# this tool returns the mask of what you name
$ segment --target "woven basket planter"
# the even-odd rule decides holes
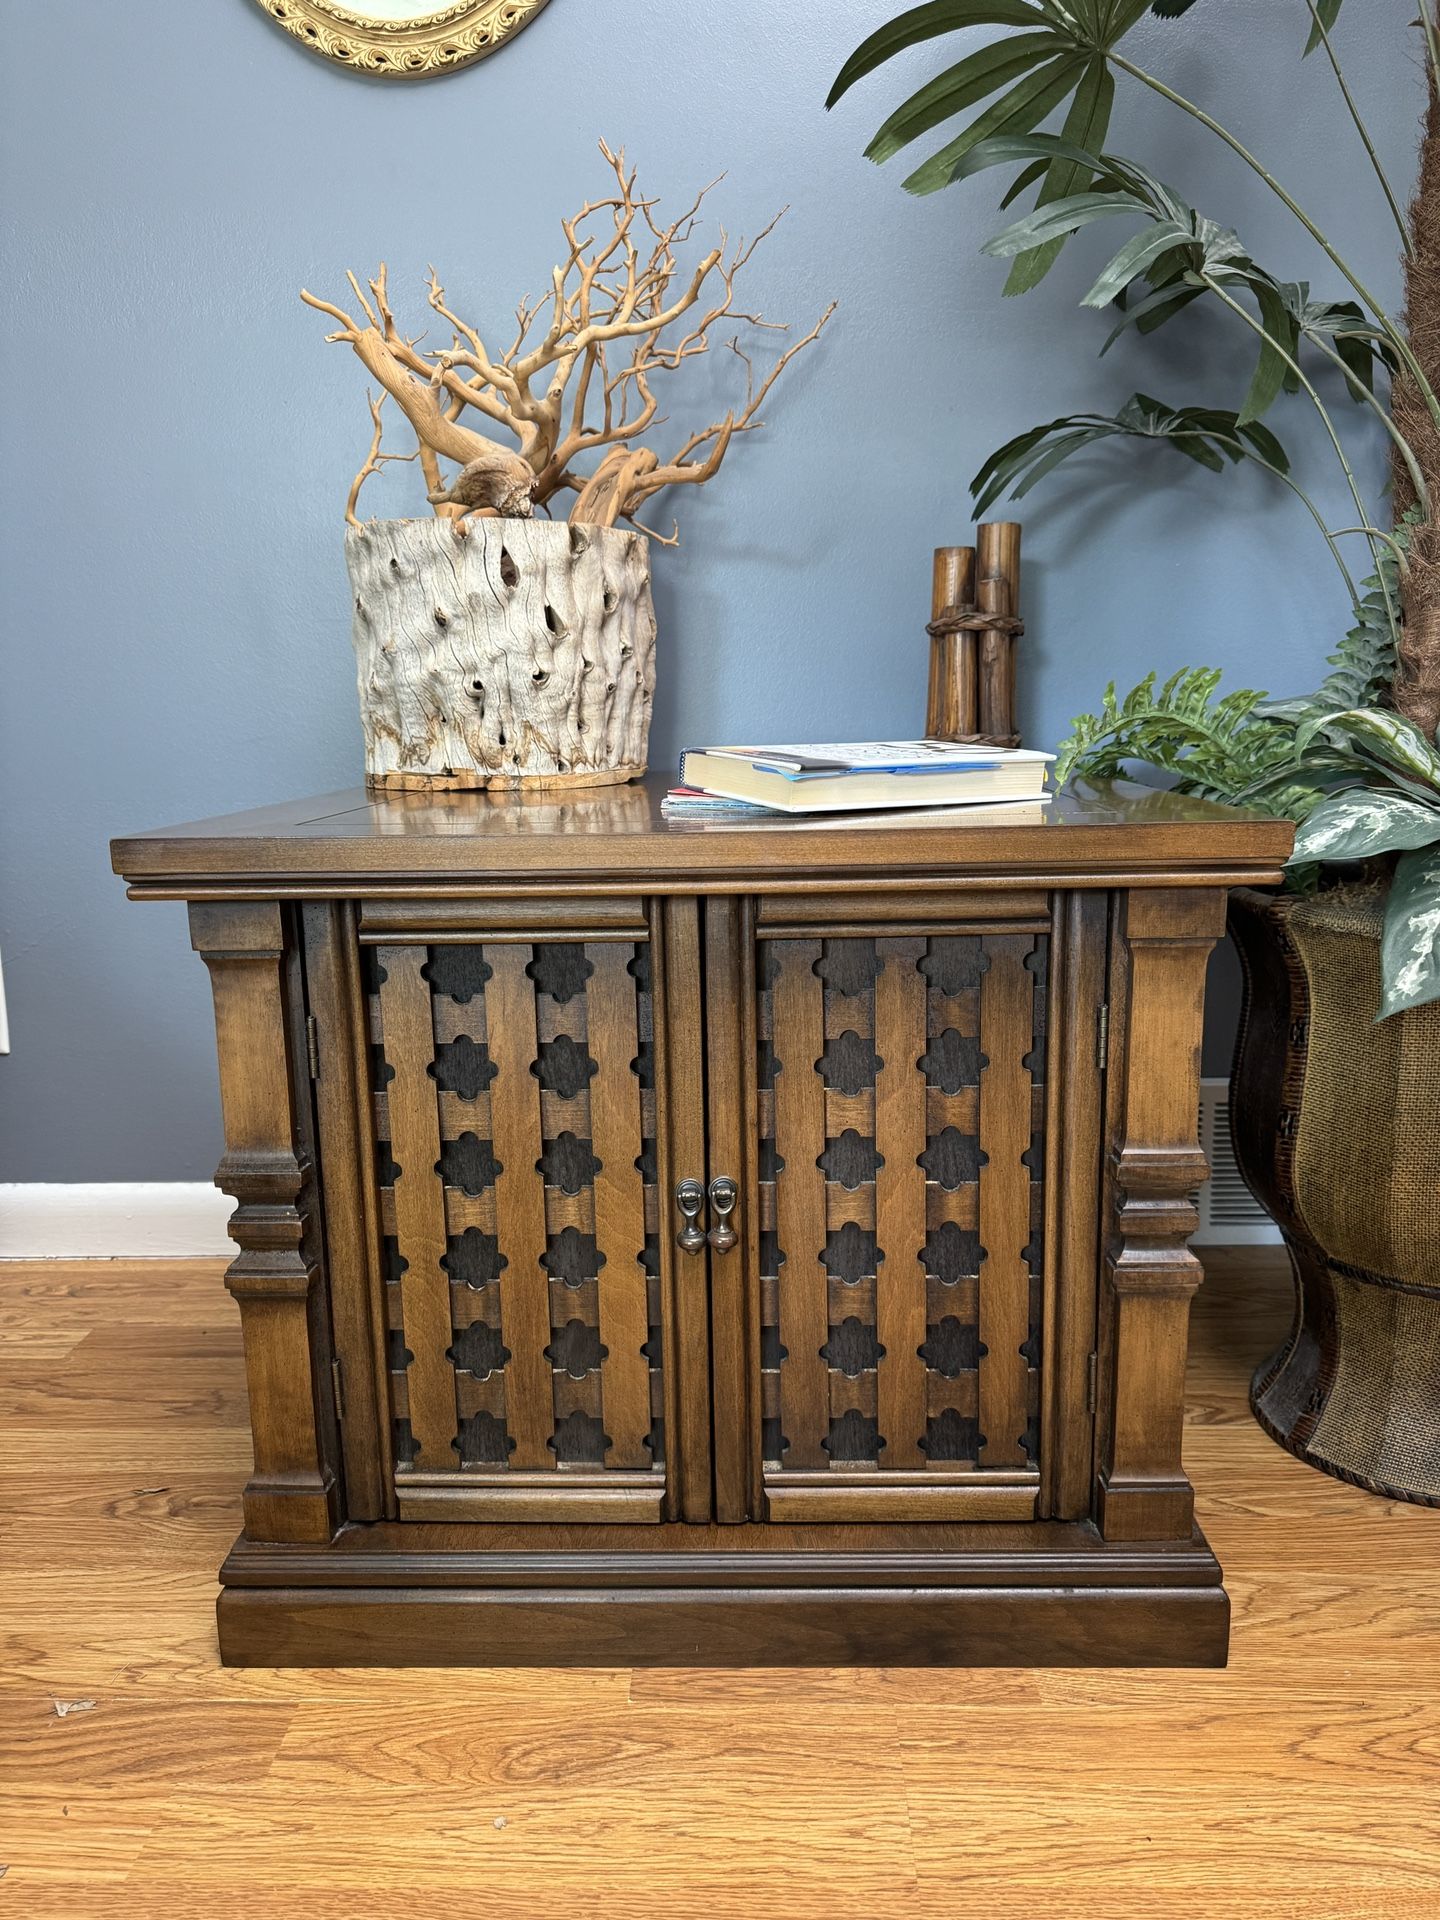
[[[1250,1400],[1262,1427],[1297,1457],[1352,1484],[1391,1497],[1440,1507],[1440,1004],[1417,1008],[1377,1024],[1382,898],[1376,891],[1355,889],[1304,897],[1240,892],[1232,896],[1231,925],[1246,975],[1246,1004],[1231,1086],[1231,1115],[1237,1161],[1247,1184],[1283,1230],[1296,1279],[1296,1317],[1287,1342],[1256,1372]]]

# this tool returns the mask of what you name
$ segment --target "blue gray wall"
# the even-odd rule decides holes
[[[662,645],[654,762],[706,738],[907,733],[922,719],[928,553],[967,525],[967,478],[994,444],[1042,418],[1147,391],[1234,403],[1249,353],[1218,326],[1197,323],[1095,364],[1107,321],[1075,310],[1092,252],[1076,251],[1038,294],[1001,305],[1003,269],[976,254],[995,214],[988,181],[916,202],[860,151],[888,109],[952,54],[925,50],[869,81],[828,117],[820,104],[840,61],[897,0],[558,0],[496,59],[428,86],[369,83],[305,54],[246,0],[1,0],[0,168],[5,202],[0,474],[0,924],[15,1050],[0,1066],[0,1181],[208,1178],[220,1145],[206,982],[178,908],[128,905],[106,862],[109,835],[354,783],[361,766],[340,543],[343,497],[366,437],[360,370],[295,298],[300,284],[332,292],[385,255],[398,295],[415,295],[432,260],[455,297],[499,330],[520,292],[543,285],[561,216],[601,183],[595,138],[628,143],[651,187],[679,196],[727,168],[715,212],[749,230],[784,201],[793,209],[751,276],[766,313],[807,323],[832,294],[843,303],[831,333],[776,393],[769,421],[703,496],[678,499],[684,545],[656,561]],[[1026,722],[1031,741],[1052,744],[1107,680],[1206,659],[1277,691],[1310,684],[1344,614],[1333,573],[1296,508],[1255,476],[1230,481],[1120,452],[1027,502]],[[1175,85],[1206,98],[1337,229],[1379,289],[1396,287],[1393,235],[1317,59],[1299,66],[1304,0],[1206,0],[1184,26],[1148,22],[1135,44]],[[1123,91],[1115,136],[1289,275],[1315,267],[1279,208],[1193,123],[1134,89]],[[1421,85],[1407,30],[1413,0],[1355,0],[1340,36],[1394,172],[1410,180]],[[1297,413],[1292,435],[1337,515],[1349,522],[1313,435]],[[712,374],[702,369],[692,402],[710,418]]]

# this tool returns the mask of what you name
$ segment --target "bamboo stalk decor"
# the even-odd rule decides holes
[[[935,549],[932,588],[932,617],[927,629],[931,642],[926,737],[951,741],[1012,747],[1020,743],[1015,717],[1016,671],[1015,646],[1025,627],[1018,614],[1021,528],[1016,522],[991,522],[978,526],[976,547],[947,547]]]

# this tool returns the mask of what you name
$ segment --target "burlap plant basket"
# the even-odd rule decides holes
[[[1377,1024],[1383,893],[1356,887],[1306,897],[1239,892],[1232,897],[1231,925],[1246,973],[1246,1007],[1230,1092],[1236,1156],[1248,1185],[1283,1230],[1297,1281],[1296,1319],[1288,1340],[1254,1377],[1251,1405],[1265,1430],[1298,1457],[1357,1486],[1411,1501],[1440,1506],[1440,1004],[1415,1009]]]

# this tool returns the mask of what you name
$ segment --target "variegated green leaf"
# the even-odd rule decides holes
[[[1324,714],[1309,719],[1297,729],[1296,746],[1302,753],[1319,732],[1349,740],[1369,759],[1386,769],[1392,769],[1423,788],[1435,789],[1440,805],[1440,753],[1411,722],[1389,709],[1364,708]]]
[[[1407,852],[1398,863],[1387,901],[1381,951],[1383,996],[1380,1018],[1440,999],[1440,844]]]
[[[1431,846],[1440,841],[1440,804],[1432,808],[1419,801],[1386,790],[1358,788],[1331,795],[1311,813],[1298,832],[1291,866],[1319,862],[1354,862],[1389,852]]]

